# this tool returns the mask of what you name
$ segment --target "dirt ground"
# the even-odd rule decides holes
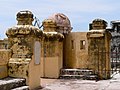
[[[95,80],[88,80],[72,79],[71,80],[65,79],[49,79],[41,78],[41,86],[44,87],[40,90],[120,90],[120,74],[116,74],[112,79],[106,80],[101,80],[96,82]]]

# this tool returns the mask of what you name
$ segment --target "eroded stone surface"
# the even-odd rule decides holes
[[[88,68],[90,68],[95,71],[95,72],[99,77],[103,79],[103,78],[107,79],[110,78],[110,72],[111,68],[110,63],[110,49],[109,45],[110,47],[111,34],[105,29],[107,25],[107,22],[103,20],[99,19],[95,19],[94,21],[93,19],[92,26],[92,30],[91,30],[87,33],[88,45],[88,54],[89,58],[88,59],[89,61]]]
[[[33,16],[32,12],[28,11],[20,11],[19,13],[18,11],[17,17],[18,23],[17,25],[12,27],[7,30],[6,34],[8,37],[9,43],[10,41],[10,45],[9,47],[12,51],[12,58],[31,58],[33,54],[33,50],[32,45],[33,47],[35,37],[40,38],[43,34],[43,32],[36,27],[32,25],[33,17]]]
[[[25,86],[26,84],[26,80],[21,78],[15,78],[7,77],[9,78],[1,79],[0,80],[0,90],[10,90],[17,87]],[[22,90],[22,89],[21,88],[21,90]]]
[[[51,28],[56,28],[55,31],[58,32],[63,33],[61,34],[66,34],[70,33],[72,29],[70,21],[67,16],[61,13],[58,13],[54,14],[47,19],[43,21],[43,25],[44,27],[49,26],[49,29],[45,29],[45,31],[49,31],[50,32],[54,30]]]
[[[7,68],[8,61],[11,56],[11,50],[7,49],[1,49],[0,52],[0,79],[3,78],[7,77],[8,75],[8,66]]]
[[[32,59],[18,59],[20,58],[12,59],[12,58],[9,60],[8,69],[9,76],[14,77],[24,77],[24,78],[28,77],[28,76],[29,70],[28,72],[29,68],[29,64],[31,60]]]

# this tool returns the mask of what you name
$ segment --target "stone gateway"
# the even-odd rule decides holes
[[[65,15],[61,13],[57,13],[52,15],[43,21],[42,24],[43,30],[33,25],[34,17],[33,13],[30,11],[21,11],[17,13],[17,25],[14,26],[10,28],[6,31],[6,34],[8,38],[0,41],[0,78],[4,78],[9,76],[11,77],[20,78],[24,78],[26,81],[26,85],[28,85],[30,90],[40,86],[40,79],[41,77],[48,78],[66,78],[99,79],[109,79],[111,75],[110,69],[111,71],[110,51],[110,47],[111,33],[106,29],[107,25],[107,21],[100,19],[94,19],[90,25],[90,30],[87,32],[72,32],[73,27],[72,29],[71,23],[68,17]]]

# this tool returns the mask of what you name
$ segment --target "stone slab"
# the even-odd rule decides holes
[[[41,48],[40,43],[41,42],[37,41],[36,40],[34,48],[34,52],[35,56],[34,55],[35,59],[35,64],[40,64],[40,59],[41,55],[40,57],[41,52],[40,54],[41,50]]]

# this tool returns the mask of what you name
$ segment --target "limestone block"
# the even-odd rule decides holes
[[[8,68],[7,70],[8,59],[9,59],[11,55],[10,50],[2,49],[0,51],[0,79],[3,78],[7,77],[8,75],[8,70],[7,72]]]
[[[28,59],[26,59],[22,58],[24,59],[18,58],[12,58],[9,60],[8,67],[9,70],[8,71],[9,76],[14,77],[18,77],[27,78],[28,76],[28,74],[29,70],[28,72],[29,67],[29,63],[31,59],[26,58]]]
[[[44,61],[45,65],[44,66],[45,69],[44,70],[45,77],[52,78],[58,78],[59,76],[59,72],[60,70],[58,57],[46,57]]]
[[[2,65],[7,64],[9,59],[11,55],[11,51],[10,50],[2,49],[0,51],[0,65]]]
[[[3,78],[7,77],[8,75],[7,69],[7,65],[0,65],[0,79]]]

